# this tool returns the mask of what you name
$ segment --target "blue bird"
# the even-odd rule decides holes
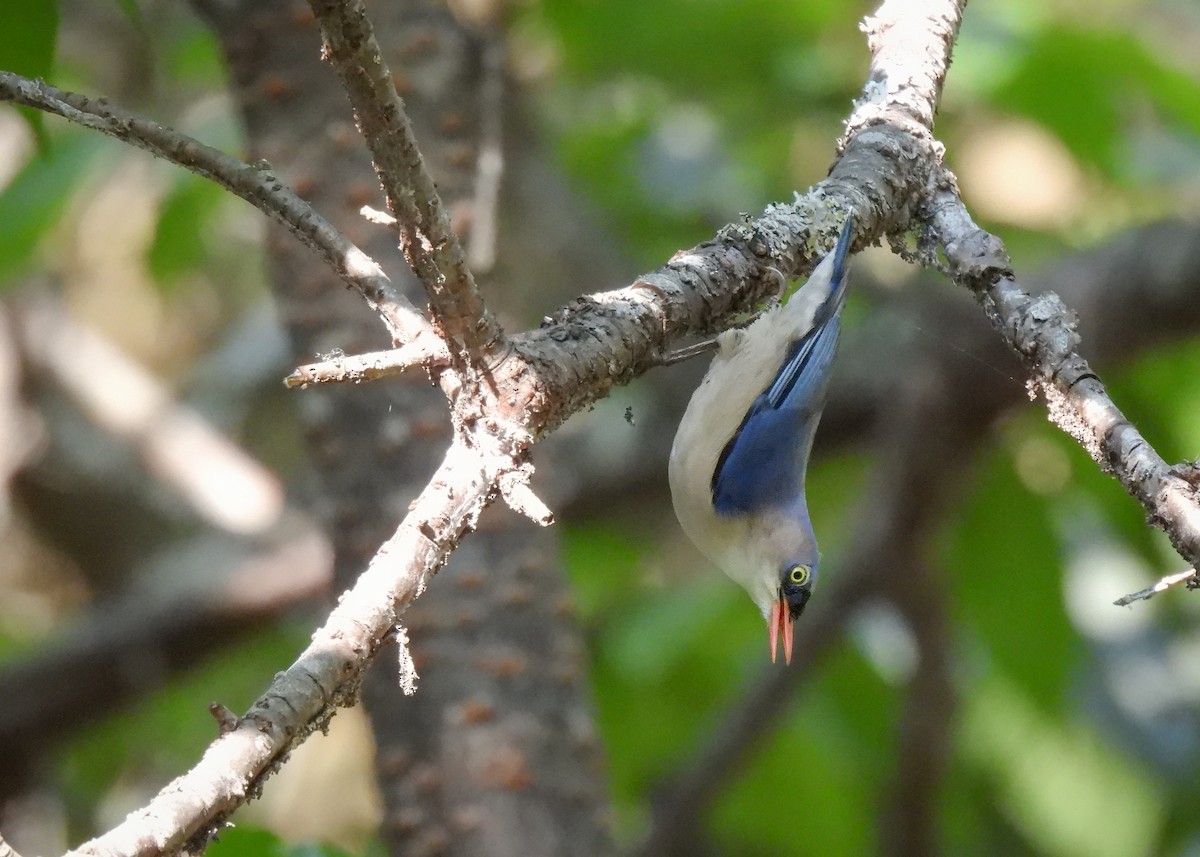
[[[674,510],[685,533],[709,559],[746,590],[768,620],[771,658],[775,661],[780,639],[788,664],[792,657],[793,623],[807,604],[817,580],[818,551],[805,496],[806,467],[824,403],[840,330],[840,317],[845,298],[847,259],[853,231],[853,218],[848,216],[834,249],[817,266],[808,280],[785,304],[767,309],[746,329],[725,331],[717,338],[717,353],[682,418],[670,455],[669,474]]]

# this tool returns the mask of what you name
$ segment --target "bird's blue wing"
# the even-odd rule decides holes
[[[802,490],[806,461],[819,416],[840,330],[839,313],[835,311],[795,344],[772,384],[751,405],[737,430],[719,457],[712,479],[713,504],[717,514],[732,515],[786,505]]]
[[[748,411],[747,418],[752,417],[758,409],[802,408],[819,399],[830,371],[840,331],[840,317],[837,313],[819,312],[817,322],[807,334],[795,343],[772,384]],[[819,309],[827,310],[829,301]]]
[[[821,410],[840,331],[840,316],[846,289],[845,264],[852,240],[854,218],[848,215],[833,252],[828,271],[829,292],[816,310],[810,330],[793,345],[771,384],[752,403],[742,421],[717,460],[711,482],[714,509],[720,515],[734,515],[790,505],[803,493],[806,463]]]

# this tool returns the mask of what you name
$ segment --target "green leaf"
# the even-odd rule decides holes
[[[198,267],[208,254],[204,235],[205,227],[225,196],[225,191],[214,183],[190,174],[182,176],[165,199],[161,208],[154,238],[148,253],[147,263],[157,282],[167,291],[178,281],[179,275]]]
[[[172,44],[165,58],[171,76],[185,83],[213,87],[220,86],[224,84],[225,67],[219,45],[213,32],[207,28],[199,28],[182,33],[176,42]]]
[[[798,705],[784,720],[777,734],[770,737],[744,777],[733,783],[716,808],[713,823],[714,834],[724,842],[726,853],[765,854],[867,854],[873,849],[879,790],[887,781],[886,772],[892,764],[894,738],[889,733],[895,713],[894,695],[855,652],[843,648],[804,685]]]
[[[563,529],[563,547],[565,563],[571,578],[573,602],[577,611],[587,622],[595,621],[614,609],[618,609],[639,586],[639,568],[646,546],[621,529],[598,526],[568,526]]]
[[[580,76],[647,74],[669,81],[692,93],[709,88],[730,89],[745,81],[756,87],[783,74],[779,57],[790,56],[798,46],[814,44],[828,20],[844,14],[842,4],[826,0],[798,4],[784,0],[747,4],[741,0],[710,0],[701,4],[691,0],[663,0],[651,3],[634,0],[598,3],[583,3],[554,0],[542,4],[542,12],[564,45],[563,57]],[[697,50],[703,46],[720,46],[720,50]]]
[[[0,59],[3,69],[31,78],[49,78],[52,72],[59,19],[57,0],[23,0],[6,5],[3,15],[3,24],[0,28]],[[22,107],[20,111],[31,126],[41,149],[45,149],[48,143],[44,126],[44,116],[41,111]]]
[[[549,111],[563,133],[557,144],[569,170],[609,214],[642,265],[649,265],[709,234],[739,211],[755,212],[772,199],[789,195],[801,172],[803,183],[823,176],[829,156],[828,142],[839,134],[841,116],[861,81],[853,8],[828,0],[798,4],[784,0],[668,0],[652,3],[618,0],[599,4],[549,0],[520,14],[527,32],[534,32],[563,63],[560,88]],[[818,136],[823,144],[814,157],[797,141],[799,127]],[[696,124],[677,119],[701,116],[713,133],[695,133]],[[796,160],[780,157],[790,149]]]
[[[1029,116],[1057,134],[1079,159],[1118,177],[1125,176],[1126,146],[1125,131],[1140,102],[1154,104],[1196,134],[1200,134],[1200,83],[1166,64],[1144,46],[1133,33],[1052,26],[1042,30],[1026,44],[1023,57],[1010,77],[994,92],[1000,105]]]
[[[1019,480],[1007,453],[994,455],[980,476],[974,496],[962,504],[944,549],[942,565],[951,570],[959,623],[970,631],[978,660],[1005,674],[1049,710],[1058,710],[1063,703],[1062,694],[1083,647],[1065,612],[1059,544],[1045,496],[1033,494]]]
[[[72,193],[98,151],[96,137],[74,132],[63,142],[33,158],[0,195],[0,281],[0,292],[27,267],[45,232],[59,221]]]

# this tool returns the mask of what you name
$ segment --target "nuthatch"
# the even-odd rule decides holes
[[[835,248],[817,266],[806,283],[783,305],[765,310],[748,328],[721,333],[710,368],[690,402],[676,434],[670,458],[669,476],[675,512],[685,532],[705,555],[747,590],[768,621],[771,656],[774,662],[781,637],[786,661],[792,660],[793,623],[807,604],[817,580],[818,551],[805,497],[806,468],[825,398],[840,328],[840,316],[845,296],[847,254],[852,241],[853,219],[848,216]]]

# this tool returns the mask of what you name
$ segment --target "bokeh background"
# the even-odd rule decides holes
[[[113,825],[191,763],[216,733],[205,706],[217,699],[238,713],[301,648],[335,590],[298,398],[279,381],[298,361],[268,283],[266,226],[257,211],[197,178],[97,134],[0,105],[0,709],[1,831],[23,854],[53,853]],[[790,686],[782,713],[717,784],[692,833],[713,855],[894,853],[887,812],[907,790],[927,795],[936,838],[947,853],[1104,857],[1200,854],[1200,597],[1180,590],[1122,610],[1111,601],[1184,566],[1133,501],[1023,396],[1024,380],[985,330],[950,328],[930,306],[970,306],[945,283],[877,247],[859,257],[843,343],[846,403],[819,438],[809,491],[828,583],[859,536],[864,497],[887,452],[863,426],[855,378],[886,375],[889,343],[968,364],[947,393],[970,410],[975,385],[1002,388],[1010,399],[972,439],[918,545],[942,631],[934,657],[894,597],[864,597],[825,654]],[[607,261],[615,289],[735,220],[823,179],[869,59],[857,25],[869,4],[770,0],[527,0],[504,11],[505,66],[522,133],[508,144],[534,150],[590,227],[579,239]],[[971,5],[959,37],[936,128],[972,212],[1005,241],[1018,272],[1046,288],[1116,246],[1133,280],[1145,245],[1200,246],[1200,7],[1189,0],[1021,0]],[[664,471],[671,433],[701,366],[657,370],[564,427],[548,485],[604,754],[615,840],[632,850],[655,822],[655,802],[765,675],[763,623],[743,592],[706,564],[673,524]],[[247,147],[217,38],[185,4],[133,0],[19,4],[0,31],[0,66],[119,103],[236,154]],[[372,782],[371,728],[357,712],[344,712],[302,751],[210,853],[224,855],[319,849],[380,852],[384,801]],[[1110,315],[1083,283],[1097,327],[1080,331],[1112,343],[1096,361],[1116,401],[1169,462],[1200,456],[1200,313]],[[511,329],[529,327],[579,291],[570,275],[488,295]],[[1200,306],[1200,267],[1178,266],[1180,305]],[[913,678],[932,657],[942,666],[937,699]],[[927,777],[900,760],[935,744]],[[903,724],[921,709],[935,719],[914,732]],[[536,201],[537,184],[504,190]],[[369,203],[371,185],[344,193]]]

